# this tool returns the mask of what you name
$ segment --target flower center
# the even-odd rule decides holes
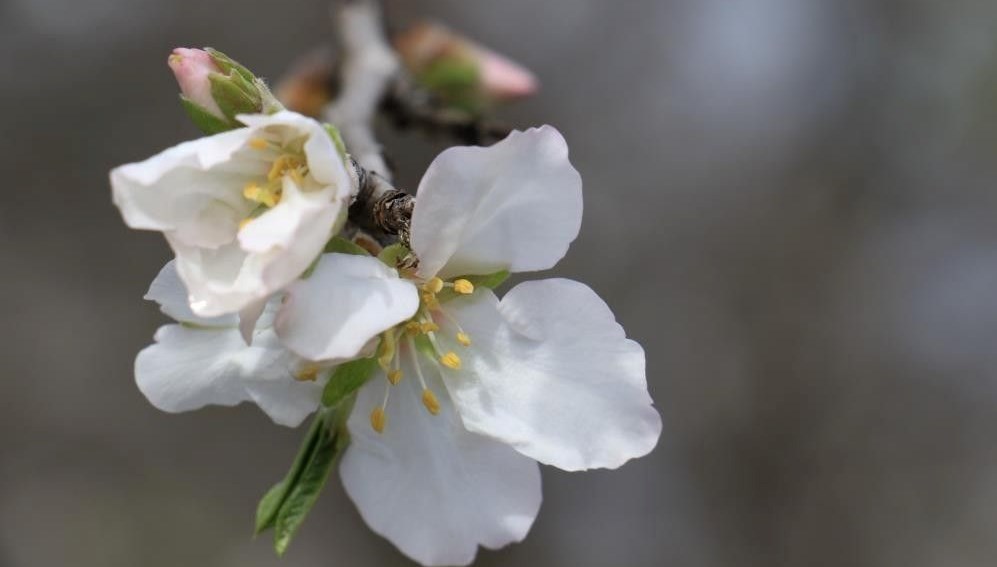
[[[285,144],[279,144],[262,137],[254,137],[248,143],[248,147],[265,154],[265,158],[270,158],[271,165],[265,177],[249,182],[243,187],[242,194],[244,198],[257,205],[240,224],[240,229],[269,209],[279,204],[283,195],[284,179],[289,177],[298,187],[302,187],[309,170],[304,154],[302,141],[295,141]]]
[[[385,374],[387,382],[382,403],[373,409],[370,415],[370,422],[373,429],[379,433],[383,433],[388,419],[386,408],[392,386],[397,385],[404,376],[400,367],[402,351],[398,342],[403,343],[422,390],[422,404],[431,415],[438,415],[441,406],[436,395],[428,386],[425,380],[420,362],[420,356],[439,372],[460,370],[462,365],[461,357],[448,346],[450,339],[440,334],[440,327],[436,320],[445,319],[458,330],[453,338],[460,346],[467,347],[471,346],[471,339],[459,324],[441,305],[437,294],[449,289],[458,294],[466,295],[474,292],[474,285],[469,281],[461,278],[448,283],[440,278],[434,277],[422,282],[420,286],[420,307],[412,318],[382,334],[378,352],[378,362]]]

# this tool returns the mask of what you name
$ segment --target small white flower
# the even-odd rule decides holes
[[[114,200],[129,227],[162,231],[176,254],[177,269],[188,290],[190,307],[198,316],[207,317],[244,312],[243,330],[247,335],[267,298],[300,276],[318,255],[345,216],[352,185],[343,160],[321,124],[295,113],[284,111],[271,115],[245,115],[238,117],[247,127],[180,144],[145,161],[121,166],[110,172]]]
[[[615,468],[654,449],[662,424],[647,391],[643,349],[627,338],[608,306],[586,285],[561,278],[527,282],[514,287],[501,301],[487,288],[476,289],[466,277],[506,270],[517,272],[549,269],[562,257],[579,230],[582,212],[581,178],[569,162],[566,142],[554,128],[544,127],[514,134],[489,148],[465,147],[448,149],[435,159],[420,184],[412,219],[411,246],[419,261],[417,273],[386,273],[373,258],[354,256],[347,264],[338,254],[323,258],[318,267],[328,264],[322,282],[297,282],[287,290],[295,310],[278,315],[277,333],[289,348],[308,357],[353,349],[382,332],[379,361],[385,371],[362,387],[347,425],[353,438],[340,466],[342,482],[368,524],[410,557],[428,566],[471,563],[479,545],[494,549],[524,538],[542,501],[537,461],[571,471],[593,468]],[[351,274],[378,274],[378,289],[348,298],[330,282],[337,270],[331,262],[345,262]]]
[[[255,403],[277,424],[295,427],[319,406],[328,366],[311,363],[292,353],[279,343],[271,325],[277,300],[273,300],[260,318],[252,346],[248,346],[240,335],[235,314],[207,319],[197,316],[189,308],[186,291],[171,260],[158,274],[145,298],[159,303],[162,311],[181,323],[162,326],[155,334],[155,343],[142,350],[136,358],[135,367],[136,381],[140,390],[156,408],[169,412],[189,411],[209,405],[232,406],[248,400]]]

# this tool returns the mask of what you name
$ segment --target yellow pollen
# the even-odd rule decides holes
[[[247,226],[247,225],[254,219],[246,217],[248,218],[242,219],[239,223],[239,230],[241,230]]]
[[[392,385],[397,385],[401,380],[403,376],[402,370],[397,369],[393,369],[387,373],[387,377],[389,381]]]
[[[294,182],[300,187],[303,183],[303,176],[301,172],[301,168],[295,168],[291,170],[290,169],[289,174]]]
[[[429,280],[422,286],[424,291],[428,293],[433,294],[440,292],[444,288],[444,283],[442,279],[438,277],[434,277]]]
[[[320,368],[316,365],[307,365],[300,369],[295,376],[295,379],[299,381],[314,381],[317,379]]]
[[[454,289],[457,293],[466,295],[473,293],[474,289],[474,285],[469,281],[465,279],[458,279],[453,282]]]
[[[422,391],[422,403],[432,415],[437,415],[440,410],[440,405],[438,400],[434,393],[427,388]]]
[[[424,333],[434,332],[439,330],[439,326],[435,322],[429,321],[425,321],[421,323],[421,332]]]
[[[387,417],[383,407],[375,407],[370,414],[370,422],[373,429],[379,434],[383,433],[387,423]]]
[[[440,305],[436,297],[433,293],[423,293],[421,297],[422,301],[428,308],[433,309],[437,308]]]
[[[249,140],[248,145],[252,148],[258,150],[263,150],[268,147],[268,143],[264,138],[256,137]]]
[[[451,351],[447,353],[439,358],[439,362],[448,368],[455,370],[459,370],[461,367],[461,360],[459,356],[455,353]]]
[[[465,347],[469,347],[471,345],[471,341],[470,336],[463,332],[458,332],[456,336],[458,343]]]
[[[405,330],[410,334],[415,335],[422,333],[422,326],[417,322],[413,321],[409,321],[405,326]]]

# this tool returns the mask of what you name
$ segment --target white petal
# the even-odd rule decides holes
[[[643,348],[627,338],[607,305],[586,285],[563,278],[525,282],[510,290],[500,303],[489,290],[481,289],[472,296],[449,301],[444,307],[463,327],[473,342],[471,348],[454,347],[464,360],[463,370],[445,374],[446,384],[468,429],[508,443],[525,455],[544,463],[571,471],[593,468],[616,468],[628,460],[645,455],[655,447],[663,425],[647,391]],[[446,325],[444,336],[457,332]]]
[[[563,256],[578,233],[582,216],[581,178],[569,161],[566,142],[557,130],[549,126],[517,132],[490,147],[456,147],[444,151],[433,161],[420,183],[411,224],[411,244],[420,259],[419,274],[428,277],[437,274],[444,278],[465,274],[485,274],[505,269],[515,272],[549,269]]]
[[[441,412],[434,417],[421,404],[421,390],[411,368],[404,368],[406,375],[400,384],[392,387],[386,411],[388,422],[383,434],[374,432],[369,421],[370,410],[381,403],[387,381],[381,374],[361,389],[348,424],[351,435],[351,443],[339,468],[345,489],[370,527],[388,539],[410,558],[424,565],[467,565],[473,561],[479,545],[493,549],[522,540],[529,530],[541,504],[540,476],[537,464],[502,444],[467,431],[463,428],[438,378],[430,377],[428,383],[440,398]]]
[[[356,355],[371,338],[414,315],[419,305],[418,292],[414,285],[398,277],[397,272],[372,257],[343,254],[324,254],[309,278],[298,281],[288,288],[284,305],[277,315],[276,324],[277,333],[286,346],[298,354],[310,360],[345,359]]]
[[[247,129],[239,129],[179,144],[142,162],[124,165],[111,171],[112,199],[119,208],[129,227],[173,232],[188,244],[215,248],[234,239],[238,223],[254,206],[241,197],[241,187],[252,178],[266,173],[266,163],[258,160],[235,160],[232,156],[245,146],[252,133]]]
[[[244,401],[254,401],[279,425],[296,426],[319,405],[323,384],[316,382],[297,382],[292,374],[299,360],[285,350],[274,348],[276,341],[261,336],[262,342],[272,348],[246,346],[237,329],[194,329],[176,325],[167,325],[157,331],[154,344],[142,350],[136,359],[135,368],[137,386],[155,407],[168,412],[188,411],[211,405],[232,406]]]
[[[266,298],[249,304],[240,311],[238,315],[238,327],[241,335],[247,345],[252,344],[253,336],[260,318],[268,304]]]
[[[203,326],[220,327],[230,327],[236,325],[236,317],[231,315],[209,318],[198,317],[190,309],[187,290],[176,271],[175,261],[171,259],[160,271],[152,283],[144,298],[159,303],[161,311],[177,321]]]

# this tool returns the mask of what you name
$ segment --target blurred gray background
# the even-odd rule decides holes
[[[573,474],[544,469],[544,507],[526,542],[479,556],[479,565],[624,566],[972,566],[997,564],[997,33],[997,2],[916,0],[404,1],[387,2],[393,25],[434,16],[535,69],[543,84],[540,95],[501,114],[513,125],[555,124],[565,135],[585,183],[586,214],[581,236],[554,274],[587,282],[606,299],[628,331],[647,350],[649,388],[664,418],[665,431],[655,452],[616,471]],[[0,204],[0,366],[0,565],[23,567],[408,565],[405,559],[365,526],[337,482],[332,481],[284,560],[274,558],[267,537],[250,538],[257,497],[286,471],[302,432],[276,427],[253,406],[170,415],[152,409],[134,386],[131,361],[165,319],[140,297],[170,253],[160,235],[126,230],[111,202],[106,171],[196,135],[180,109],[166,58],[172,47],[214,45],[267,77],[278,78],[296,56],[332,39],[325,1],[199,0],[0,0],[0,171],[5,187]],[[441,143],[384,132],[402,185],[413,187]]]

